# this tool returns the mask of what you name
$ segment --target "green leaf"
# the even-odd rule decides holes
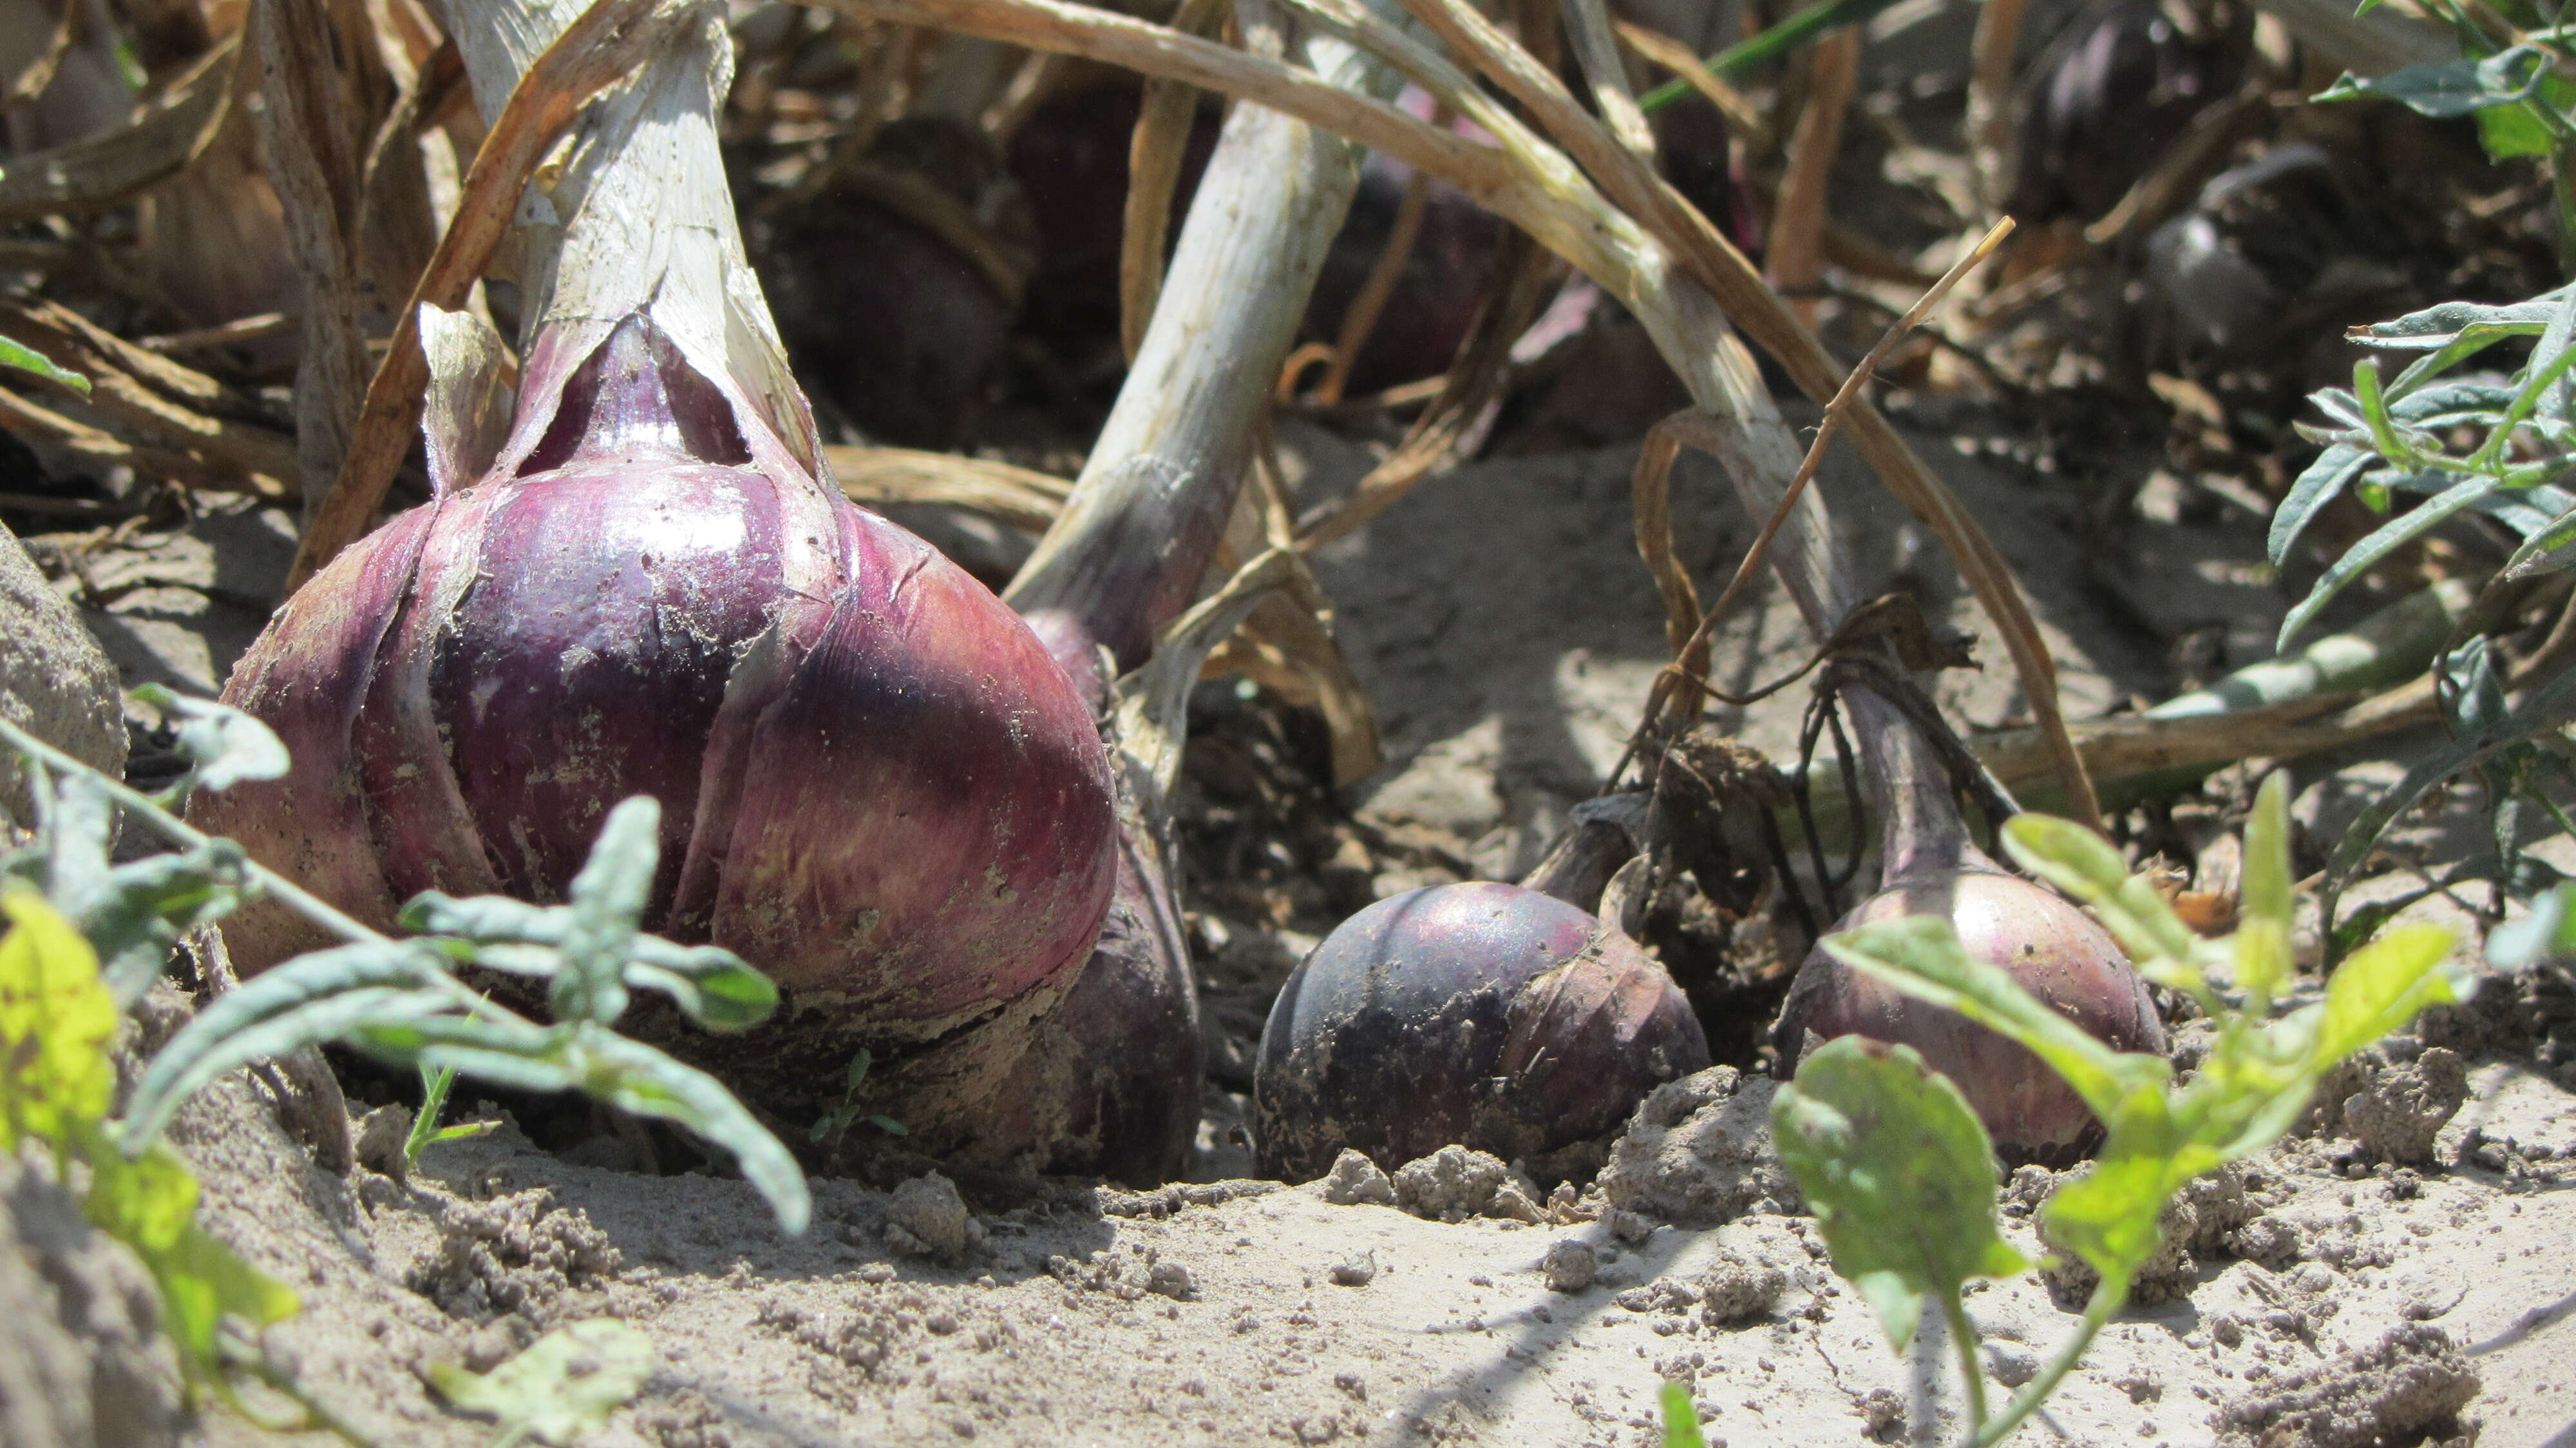
[[[2570,506],[2529,532],[2497,573],[2500,581],[2517,581],[2563,571],[2576,564],[2576,506]]]
[[[1707,1448],[1698,1417],[1688,1391],[1678,1383],[1668,1382],[1662,1386],[1660,1401],[1664,1432],[1664,1448]]]
[[[2488,937],[2486,952],[2489,963],[2500,970],[2517,970],[2538,960],[2565,961],[2576,959],[2576,883],[2568,883],[2534,901],[2529,915],[2496,928]]]
[[[1820,944],[1834,957],[1919,998],[1954,1011],[2029,1048],[2062,1077],[2103,1121],[2110,1122],[2134,1094],[2159,1089],[2170,1077],[2170,1066],[2160,1057],[2121,1054],[2030,995],[2003,970],[1974,959],[1964,950],[1947,918],[1921,916],[1824,937]]]
[[[182,1350],[192,1376],[203,1382],[217,1378],[216,1330],[226,1317],[244,1318],[256,1329],[293,1317],[301,1305],[295,1291],[249,1265],[220,1241],[192,1222],[169,1248],[144,1258],[163,1294],[165,1326]]]
[[[40,896],[21,886],[0,889],[0,911],[11,927],[0,939],[0,1149],[12,1149],[26,1135],[59,1145],[69,1142],[76,1130],[102,1118],[110,1107],[116,1079],[106,1051],[119,1025],[115,1002],[100,977],[95,953],[72,925]]]
[[[232,840],[215,839],[184,853],[154,855],[113,868],[96,894],[76,913],[79,927],[104,959],[103,973],[121,1006],[132,1005],[159,976],[185,932],[233,913],[251,889],[247,858]]]
[[[173,722],[178,751],[192,762],[190,784],[219,791],[239,782],[272,780],[285,776],[290,760],[284,744],[266,724],[245,712],[217,702],[184,697],[160,685],[145,685],[133,691],[135,697],[160,711]]]
[[[583,1089],[594,1097],[631,1113],[673,1121],[706,1141],[733,1153],[743,1174],[768,1201],[782,1231],[791,1237],[803,1234],[811,1215],[811,1194],[802,1169],[790,1152],[717,1080],[650,1047],[592,1026],[581,1029],[570,1052]]]
[[[2010,1275],[2029,1264],[2000,1237],[1995,1212],[1996,1167],[1987,1133],[1953,1083],[1929,1069],[1913,1049],[1844,1035],[1810,1054],[1775,1095],[1770,1119],[1780,1156],[1800,1184],[1831,1250],[1836,1271],[1854,1283],[1877,1316],[1892,1345],[1901,1351],[1914,1334],[1926,1295],[1953,1296],[1970,1277]]]
[[[2473,341],[2484,347],[2514,336],[2540,336],[2574,289],[2564,287],[2520,302],[2500,305],[2449,301],[2387,321],[2353,329],[2352,339],[2380,348],[2444,351]]]
[[[2286,562],[2291,547],[2312,519],[2337,498],[2353,480],[2380,460],[2374,451],[2357,445],[2341,444],[2328,447],[2303,470],[2272,516],[2267,543],[2268,556],[2276,566]]]
[[[564,967],[559,949],[574,926],[570,908],[540,907],[496,895],[457,899],[432,890],[406,903],[398,919],[406,928],[474,943],[466,958],[482,966],[532,978],[555,978]],[[718,1032],[745,1029],[773,1015],[778,997],[774,983],[732,953],[715,946],[685,946],[650,935],[635,934],[628,940],[628,960],[621,977],[628,988],[662,990],[696,1023]]]
[[[378,941],[345,946],[298,957],[215,999],[162,1048],[145,1070],[128,1111],[125,1139],[128,1152],[141,1151],[188,1096],[225,1072],[259,1058],[342,1037],[359,1024],[453,1009],[459,998],[446,982],[445,958],[415,942]]]
[[[2121,1149],[2108,1145],[2100,1158],[2080,1175],[2057,1188],[2042,1211],[2049,1240],[2083,1260],[2106,1280],[2126,1285],[2164,1246],[2163,1212],[2173,1195],[2194,1175],[2222,1164],[2216,1152],[2208,1148],[2176,1142],[2161,1142],[2162,1149]],[[2162,1111],[2150,1108],[2149,1118],[2161,1118]]]
[[[640,1392],[654,1369],[656,1354],[647,1335],[615,1319],[602,1317],[579,1321],[545,1334],[522,1353],[481,1376],[449,1364],[434,1365],[430,1375],[439,1392],[460,1409],[493,1415],[501,1427],[495,1444],[515,1443],[528,1437],[566,1448],[582,1435],[602,1427],[611,1415]]]
[[[2503,750],[2561,725],[2576,708],[2576,670],[2570,670],[2529,693],[2494,733],[2453,741],[2418,760],[2396,785],[2381,794],[2348,826],[2328,859],[2323,888],[2330,920],[2334,898],[2369,859],[2387,828],[2431,788]]]
[[[91,392],[91,383],[85,376],[65,369],[35,350],[13,340],[0,337],[0,365],[35,375],[85,397]]]
[[[2476,112],[2476,121],[2482,146],[2490,160],[2499,162],[2520,157],[2548,156],[2555,147],[2555,135],[2547,122],[2536,110],[2530,101],[2495,106]]]
[[[2119,852],[2099,835],[2068,820],[2026,812],[2007,821],[2002,830],[2003,845],[2017,863],[2092,908],[2131,956],[2143,965],[2152,959],[2189,963],[2200,954],[2200,938],[2186,926],[2148,880],[2131,874]]]
[[[740,1031],[759,1024],[773,1015],[779,998],[777,988],[768,977],[729,952],[712,946],[691,949],[684,963],[670,964],[633,960],[624,968],[624,980],[629,987],[659,990],[668,995],[694,1022],[717,1032]]]
[[[2322,1061],[2319,1071],[2405,1025],[2427,1006],[2457,1003],[2470,987],[2469,976],[2443,966],[2456,941],[2449,929],[2420,923],[2394,926],[2339,965],[2328,981],[2323,1013],[2312,1050]]]
[[[2261,786],[2244,834],[2240,890],[2240,923],[2231,943],[2236,986],[2248,993],[2247,1013],[2259,1019],[2266,1015],[2293,969],[2292,936],[2295,905],[2290,859],[2289,777],[2285,771],[2275,771]]]
[[[2535,46],[2515,46],[2494,55],[2415,65],[2376,78],[2362,79],[2347,73],[2313,100],[2327,102],[2373,97],[2396,101],[2424,116],[2439,119],[2453,118],[2520,103],[2536,94],[2549,61]]]
[[[158,1145],[130,1162],[113,1152],[97,1152],[90,1191],[84,1203],[85,1215],[98,1227],[149,1257],[176,1246],[193,1221],[200,1189],[187,1163],[165,1144]]]
[[[2372,532],[2347,550],[2322,576],[2305,599],[2286,616],[2275,647],[2286,652],[2291,641],[2342,589],[2403,545],[2429,531],[2504,485],[2499,479],[2474,474]]]
[[[2480,634],[2434,662],[2445,719],[2455,736],[2486,732],[2500,727],[2511,713],[2503,685],[2495,669],[2486,638]]]
[[[548,1003],[558,1021],[614,1022],[629,1001],[623,971],[658,866],[661,806],[649,796],[634,796],[612,808],[586,862],[568,888],[568,925],[561,943],[565,966],[552,983]]]
[[[115,804],[99,780],[83,773],[63,777],[43,802],[41,849],[44,855],[43,891],[56,908],[75,922],[110,890],[113,871],[110,854],[114,834]]]

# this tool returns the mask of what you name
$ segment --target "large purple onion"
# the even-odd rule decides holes
[[[573,375],[543,440],[519,463],[402,516],[337,559],[286,605],[235,669],[224,698],[276,726],[296,761],[286,780],[203,797],[207,825],[374,921],[420,889],[559,899],[607,807],[635,792],[664,801],[664,863],[651,910],[656,931],[723,944],[764,968],[792,997],[786,1031],[885,1044],[926,1040],[1061,978],[1089,953],[1115,876],[1115,828],[1106,758],[1089,712],[1016,614],[926,544],[811,481],[755,467],[729,408],[641,313],[625,319]],[[308,943],[291,916],[246,912],[232,929],[236,957],[254,970]]]
[[[422,889],[560,899],[608,807],[638,792],[662,801],[662,863],[645,924],[659,934],[729,946],[779,982],[788,1007],[762,1029],[715,1045],[684,1032],[672,1044],[716,1059],[738,1092],[789,1111],[835,1096],[853,1053],[934,1054],[980,1023],[1051,1000],[1090,953],[1116,874],[1116,824],[1109,764],[1090,710],[1019,618],[972,578],[901,528],[851,506],[818,472],[821,448],[740,245],[713,122],[732,56],[719,16],[686,13],[638,75],[584,110],[571,162],[521,206],[521,274],[528,302],[518,392],[502,389],[499,340],[465,314],[423,310],[432,377],[424,427],[434,498],[342,553],[291,598],[235,669],[224,697],[271,723],[293,752],[284,780],[199,798],[206,823],[363,919],[389,924],[395,903]],[[587,0],[473,0],[446,15],[487,119]],[[226,924],[237,960],[256,970],[312,942],[283,911],[246,910]]]
[[[1263,1172],[1295,1181],[1321,1175],[1343,1148],[1359,1149],[1389,1169],[1456,1142],[1512,1160],[1536,1160],[1613,1133],[1652,1087],[1710,1064],[1705,1038],[1679,988],[1630,938],[1571,904],[1524,886],[1479,881],[1420,889],[1379,901],[1345,921],[1299,965],[1279,994],[1263,1033],[1255,1075],[1255,1136]]]

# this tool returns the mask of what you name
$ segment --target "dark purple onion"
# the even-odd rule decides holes
[[[2101,1126],[2070,1085],[2025,1048],[1949,1010],[1921,1001],[1835,960],[1819,946],[1804,960],[1774,1031],[1781,1078],[1792,1079],[1812,1035],[1819,1042],[1849,1033],[1912,1047],[1960,1089],[2006,1160],[2064,1166],[2099,1143]],[[2041,886],[1984,865],[1915,875],[1895,883],[1836,922],[1835,933],[1923,914],[1947,917],[1972,958],[2004,968],[2030,993],[2117,1050],[2163,1052],[2165,1029],[2147,989],[2108,934],[2079,908]]]
[[[542,441],[480,482],[403,515],[338,558],[287,603],[235,669],[224,697],[275,726],[294,754],[286,780],[199,797],[202,822],[363,918],[389,924],[393,903],[426,888],[559,900],[608,806],[639,791],[662,800],[664,860],[647,923],[659,933],[727,945],[774,976],[791,1000],[777,1022],[727,1054],[754,1095],[816,1093],[861,1042],[883,1048],[927,1040],[1062,983],[1089,956],[1115,877],[1116,829],[1107,761],[1092,716],[1016,614],[926,544],[787,467],[756,464],[727,402],[642,313],[628,316],[574,373]],[[293,917],[271,908],[227,922],[237,960],[254,970],[312,943]]]
[[[1254,1082],[1255,1134],[1263,1172],[1295,1181],[1319,1176],[1343,1148],[1359,1149],[1389,1169],[1456,1142],[1514,1161],[1540,1158],[1609,1135],[1654,1086],[1710,1064],[1705,1038],[1682,993],[1631,939],[1575,906],[1523,886],[1479,881],[1420,889],[1379,901],[1347,920],[1311,952],[1282,988],[1264,1030]]]

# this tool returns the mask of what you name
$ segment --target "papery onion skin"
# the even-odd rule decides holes
[[[1017,616],[924,542],[811,482],[755,470],[715,397],[640,314],[623,322],[566,387],[562,411],[528,463],[405,514],[337,558],[286,605],[236,668],[223,697],[278,727],[296,761],[287,780],[200,797],[200,821],[376,925],[421,888],[559,900],[608,806],[638,791],[664,802],[664,854],[647,928],[728,946],[770,973],[791,996],[782,1023],[817,1061],[745,1059],[779,1091],[821,1091],[796,1072],[820,1063],[826,1080],[858,1043],[922,1042],[1064,979],[1088,957],[1113,885],[1116,831],[1107,759],[1090,713]],[[227,923],[243,968],[256,970],[311,942],[273,908]]]
[[[1310,953],[1282,989],[1264,1030],[1255,1077],[1255,1137],[1263,1173],[1295,1181],[1320,1176],[1343,1147],[1361,1150],[1389,1170],[1453,1142],[1521,1161],[1564,1150],[1614,1132],[1652,1087],[1710,1064],[1705,1038],[1679,988],[1633,941],[1572,905],[1518,885],[1476,882],[1419,889],[1382,900],[1348,919]]]
[[[1773,1035],[1782,1079],[1792,1079],[1811,1035],[1819,1041],[1851,1033],[1913,1048],[1961,1090],[2007,1163],[2064,1166],[2084,1157],[2101,1139],[2101,1125],[2067,1083],[2027,1049],[1945,1008],[1914,998],[1831,957],[1820,947],[1809,954],[1793,983]],[[2146,985],[2102,928],[2072,904],[2040,885],[1994,870],[1972,868],[1914,876],[1869,899],[1834,925],[1835,933],[1925,914],[1949,918],[1971,958],[2006,969],[2024,989],[2117,1050],[2163,1053],[2165,1029]]]

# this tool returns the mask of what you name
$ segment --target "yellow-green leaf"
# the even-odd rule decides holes
[[[102,981],[95,952],[69,921],[32,890],[18,889],[0,895],[0,914],[5,914],[10,928],[0,939],[0,1148],[14,1147],[22,1133],[59,1144],[67,1142],[76,1128],[103,1118],[111,1103],[115,1077],[107,1052],[119,1022],[113,996]]]
[[[515,1442],[530,1435],[548,1444],[569,1445],[582,1433],[595,1429],[639,1391],[654,1367],[655,1352],[646,1335],[613,1318],[592,1318],[547,1333],[519,1355],[481,1376],[446,1363],[432,1367],[432,1379],[439,1392],[458,1408],[493,1415],[502,1426],[498,1442]]]

